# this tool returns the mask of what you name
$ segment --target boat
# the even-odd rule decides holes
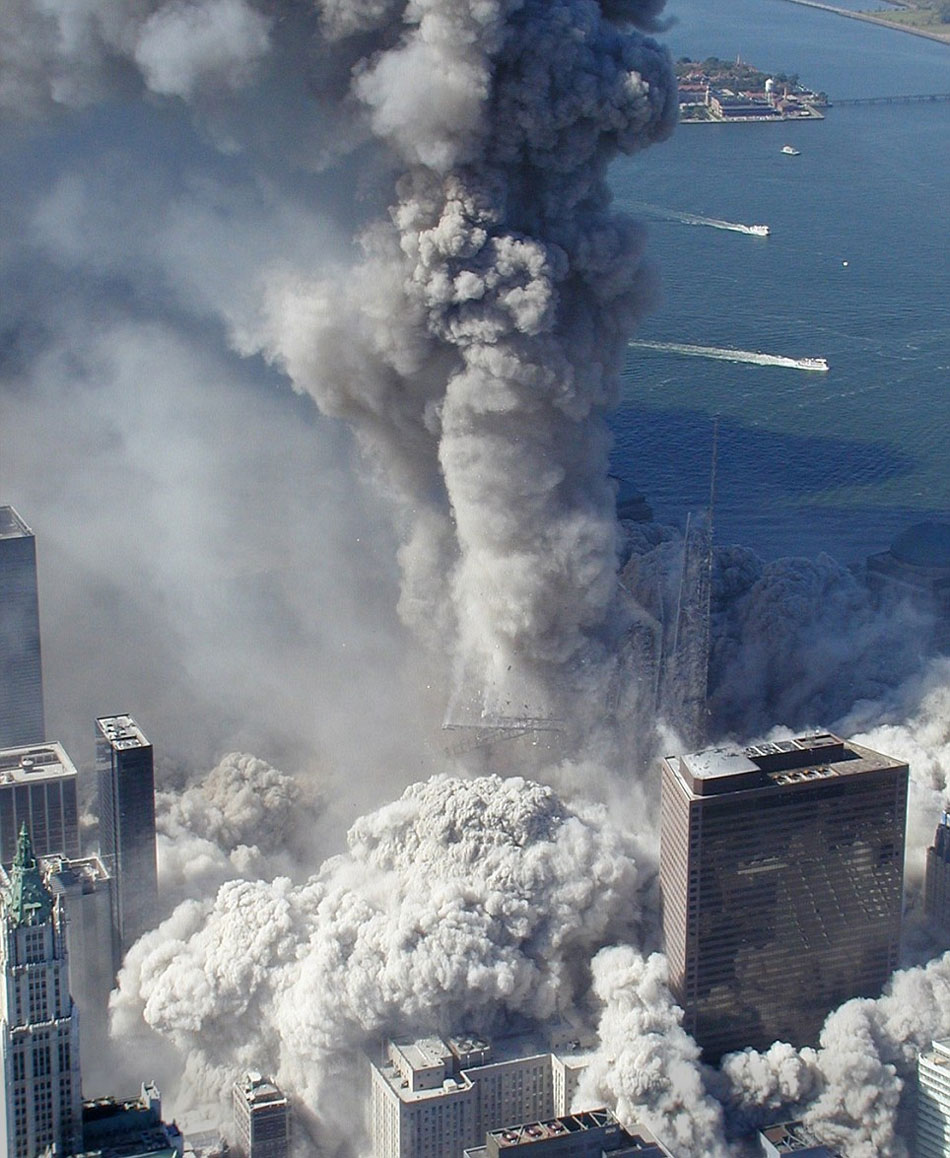
[[[815,358],[809,357],[797,359],[798,368],[805,370],[821,372],[827,372],[829,369],[829,365],[826,359],[822,357]]]
[[[782,147],[781,152],[786,155],[793,156],[799,156],[801,151],[797,149],[790,145],[787,144]]]
[[[769,236],[770,230],[768,225],[760,224],[755,224],[748,226],[748,232],[753,235],[758,236],[765,237]]]

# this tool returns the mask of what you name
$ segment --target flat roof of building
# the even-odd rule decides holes
[[[54,893],[76,885],[83,886],[83,891],[91,891],[98,884],[107,884],[111,877],[99,856],[95,854],[80,858],[70,858],[59,854],[39,856],[38,860],[40,867]]]
[[[0,539],[29,537],[33,537],[33,532],[11,505],[0,506]]]
[[[96,722],[98,729],[111,744],[114,749],[121,750],[137,747],[149,746],[149,742],[131,715],[125,714],[100,718]]]
[[[77,777],[77,770],[62,746],[59,742],[46,742],[41,744],[5,749],[0,750],[0,784],[26,784],[46,780]]]
[[[691,795],[704,797],[773,786],[781,786],[888,769],[907,767],[902,762],[827,732],[816,733],[788,740],[772,741],[744,747],[718,748],[679,757],[667,757],[665,763],[675,773]]]
[[[242,1078],[235,1082],[235,1089],[240,1092],[246,1103],[253,1109],[267,1107],[282,1107],[288,1104],[286,1096],[272,1081],[256,1071],[247,1071]]]

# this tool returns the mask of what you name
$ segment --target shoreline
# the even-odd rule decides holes
[[[950,33],[942,34],[911,26],[893,22],[877,15],[845,9],[817,0],[785,0],[788,2],[876,25],[885,28],[921,37],[950,47]]]

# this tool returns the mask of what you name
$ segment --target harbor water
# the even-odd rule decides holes
[[[628,351],[619,407],[614,415],[614,473],[643,490],[659,521],[679,523],[708,500],[714,418],[719,416],[716,540],[747,545],[766,558],[827,552],[848,563],[885,548],[901,528],[924,519],[950,519],[950,103],[832,106],[822,122],[681,126],[671,141],[616,163],[610,174],[617,204],[647,222],[649,255],[661,274],[660,300]],[[676,57],[737,56],[769,72],[798,73],[804,85],[840,98],[950,92],[950,46],[777,0],[725,0],[713,10],[695,0],[679,0],[667,11],[676,21],[662,37]],[[743,357],[678,355],[677,345],[737,352]],[[826,358],[828,373],[805,373],[795,362]],[[767,238],[735,229],[736,225],[768,224]],[[799,156],[782,155],[785,143],[799,150]]]

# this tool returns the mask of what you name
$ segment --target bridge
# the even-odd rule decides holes
[[[934,102],[950,102],[950,91],[945,93],[904,95],[856,98],[829,100],[827,105],[834,107],[897,104],[910,104]]]

